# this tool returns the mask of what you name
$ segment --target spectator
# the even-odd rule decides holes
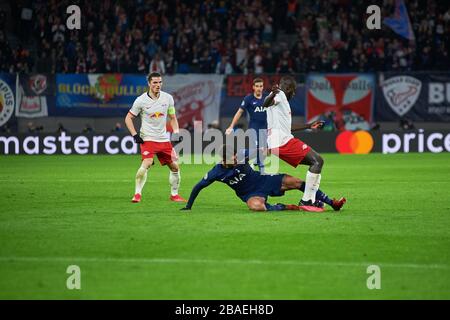
[[[43,131],[44,129],[44,127],[42,125],[38,126],[34,125],[31,121],[27,123],[27,129],[28,133],[39,133]]]
[[[241,64],[247,57],[248,46],[244,38],[242,36],[239,41],[239,45],[236,47],[235,52],[235,65],[237,66]]]
[[[212,67],[213,60],[212,57],[207,49],[204,49],[202,55],[199,59],[199,64],[200,72],[203,73],[212,73],[213,68]]]
[[[288,0],[286,18],[287,19],[286,24],[286,33],[291,34],[295,32],[295,27],[297,10],[298,6],[297,0]]]
[[[164,61],[161,58],[160,60],[160,56],[157,52],[152,60],[149,67],[149,73],[156,72],[161,74],[165,74],[166,72]]]
[[[409,130],[414,130],[415,128],[414,123],[409,119],[401,119],[400,122],[400,128],[406,131]]]
[[[65,38],[65,26],[61,21],[61,20],[57,15],[51,28],[51,34],[53,43],[62,42],[64,42]]]
[[[273,27],[272,25],[273,21],[272,17],[271,17],[266,14],[264,18],[264,24],[262,36],[262,41],[269,43],[272,42],[273,38]]]
[[[124,132],[124,128],[122,126],[120,122],[117,122],[115,125],[115,126],[112,131],[113,132]]]
[[[286,50],[287,51],[284,51],[279,62],[277,66],[276,72],[279,73],[293,73],[294,71],[293,66],[293,62],[291,58],[290,57],[290,52]]]
[[[36,131],[36,127],[34,126],[33,122],[28,122],[27,125],[27,129],[28,133],[34,133]]]
[[[86,124],[85,128],[81,131],[85,134],[93,133],[94,131],[90,124]]]
[[[262,51],[260,50],[258,50],[254,56],[253,60],[254,66],[254,73],[257,74],[262,74],[264,71],[264,65]]]
[[[173,49],[171,49],[167,51],[164,58],[166,67],[166,71],[168,74],[172,74],[175,73],[176,69],[176,64],[174,56],[174,52]]]
[[[80,32],[67,30],[60,12],[65,12],[67,1],[31,1],[33,31],[30,35],[35,39],[36,47],[32,50],[22,42],[11,47],[4,32],[5,26],[5,13],[0,10],[0,72],[22,72],[42,70],[49,72],[139,72],[153,68],[162,73],[191,72],[213,73],[218,65],[222,65],[221,56],[227,56],[228,62],[218,73],[229,74],[231,68],[233,72],[305,72],[321,70],[327,71],[418,70],[442,70],[449,66],[450,34],[450,8],[445,0],[431,0],[427,1],[411,0],[406,3],[416,41],[411,42],[401,37],[385,26],[379,31],[368,30],[364,25],[365,10],[367,6],[363,0],[321,0],[311,1],[287,0],[283,2],[269,1],[207,1],[199,0],[170,2],[155,0],[150,1],[152,10],[148,10],[149,1],[128,2],[119,0],[97,1],[79,0],[78,5],[83,8],[83,28]],[[394,1],[384,1],[382,6],[383,16],[388,16],[395,11]],[[277,38],[280,25],[289,36],[289,45],[284,46]],[[16,38],[22,39],[17,33]]]
[[[228,60],[228,58],[227,56],[223,56],[217,64],[216,67],[216,74],[231,74],[233,73],[233,69],[231,65]]]
[[[65,127],[64,127],[62,123],[58,123],[57,133],[61,133],[63,132],[67,133],[68,132]]]
[[[79,56],[78,61],[77,59],[76,71],[74,72],[79,73],[86,73],[87,71],[87,67],[86,62],[83,56]]]
[[[146,67],[146,63],[144,54],[141,52],[139,52],[139,56],[137,64],[137,71],[140,73],[145,73]]]

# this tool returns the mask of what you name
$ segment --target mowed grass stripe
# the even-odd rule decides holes
[[[72,263],[81,262],[104,263],[111,263],[156,264],[226,264],[271,265],[288,265],[310,267],[308,266],[329,267],[367,267],[371,265],[377,265],[381,267],[394,268],[429,269],[441,269],[446,270],[450,269],[450,265],[436,264],[399,263],[371,262],[348,262],[326,261],[304,261],[282,260],[255,260],[233,259],[227,259],[221,260],[194,258],[196,259],[164,258],[135,258],[87,257],[0,257],[0,262],[59,262]]]

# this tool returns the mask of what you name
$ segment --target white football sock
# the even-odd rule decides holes
[[[313,173],[308,170],[306,176],[305,186],[305,190],[302,199],[303,201],[307,201],[311,200],[314,203],[316,199],[316,193],[319,188],[321,178],[321,174],[317,174]]]
[[[147,178],[147,170],[145,167],[141,166],[136,173],[135,194],[141,194],[143,188]]]
[[[178,194],[181,178],[180,171],[176,172],[170,171],[169,178],[169,183],[171,187],[171,195],[174,196]]]

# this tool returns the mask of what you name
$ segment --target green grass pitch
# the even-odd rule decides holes
[[[0,156],[0,299],[252,299],[423,299],[450,298],[450,154],[427,154],[347,156],[326,154],[321,189],[331,196],[346,196],[349,200],[343,211],[337,214],[331,211],[319,214],[295,212],[253,213],[223,184],[215,183],[201,193],[191,212],[178,211],[183,205],[169,202],[168,169],[155,165],[150,171],[141,204],[130,203],[134,188],[134,176],[140,161],[138,156]],[[192,187],[209,169],[210,165],[183,165],[181,194],[187,198]],[[379,265],[381,272],[381,290],[367,289],[367,266]],[[68,265],[78,265],[81,270],[81,290],[67,290]],[[291,191],[284,197],[270,202],[297,203],[301,192]],[[280,171],[304,178],[307,167],[295,169],[283,165]]]

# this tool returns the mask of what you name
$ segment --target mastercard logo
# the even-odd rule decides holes
[[[350,131],[345,131],[339,134],[336,139],[336,148],[339,153],[350,154],[366,154],[370,153],[373,147],[374,143],[372,136],[366,131],[361,130],[356,132]]]

